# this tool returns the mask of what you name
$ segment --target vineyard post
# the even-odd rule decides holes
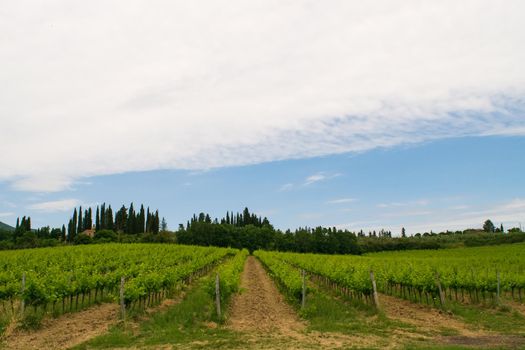
[[[497,299],[496,299],[498,306],[500,303],[500,274],[499,270],[495,271],[497,272]]]
[[[305,270],[303,269],[301,270],[302,280],[302,293],[301,308],[304,309],[305,305],[306,292],[305,277]]]
[[[436,282],[438,289],[440,298],[441,306],[444,307],[445,307],[445,299],[442,287],[441,285],[439,273],[436,273]]]
[[[220,296],[220,280],[218,272],[216,275],[215,284],[215,297],[217,314],[220,320],[221,317],[221,313]]]
[[[374,302],[377,309],[379,309],[379,301],[378,296],[376,283],[373,271],[374,270],[370,269],[370,278],[372,283],[373,291]]]
[[[121,277],[120,290],[120,300],[121,316],[123,320],[125,320],[126,314],[124,298],[124,288],[125,278],[123,277]]]
[[[22,276],[22,280],[21,295],[21,316],[23,316],[25,309],[25,300],[24,295],[26,283],[26,273],[24,272]]]

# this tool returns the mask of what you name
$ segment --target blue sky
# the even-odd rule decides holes
[[[0,108],[0,220],[13,224],[19,215],[30,215],[36,225],[58,225],[67,221],[74,206],[105,202],[117,205],[143,202],[161,211],[172,228],[198,210],[217,216],[247,206],[270,217],[279,229],[304,225],[334,225],[355,230],[386,228],[398,233],[403,225],[409,232],[478,226],[488,217],[512,227],[525,217],[522,173],[525,130],[525,3],[521,0],[494,1],[416,0],[329,1],[229,0],[161,1],[133,0],[119,1],[21,0],[3,2],[0,18],[0,68]]]
[[[77,183],[70,190],[47,194],[14,191],[4,184],[0,189],[0,213],[14,213],[1,219],[13,225],[16,215],[30,215],[36,225],[59,225],[67,221],[71,213],[67,204],[63,210],[56,206],[56,201],[70,200],[74,204],[93,205],[105,201],[115,207],[132,202],[146,204],[159,209],[172,229],[195,213],[202,211],[221,217],[228,210],[241,210],[246,206],[258,213],[268,216],[277,227],[282,229],[321,225],[353,229],[389,229],[398,234],[403,225],[409,232],[480,227],[483,220],[489,218],[510,228],[525,222],[525,178],[524,137],[466,137],[441,140],[358,153],[345,154],[305,159],[280,161],[248,166],[222,168],[206,171],[183,171],[169,170],[129,173],[87,178]],[[29,209],[45,202],[51,203],[49,208]]]

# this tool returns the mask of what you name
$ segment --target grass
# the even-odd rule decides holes
[[[218,326],[218,320],[215,311],[215,305],[207,290],[207,278],[201,278],[194,286],[190,287],[181,302],[172,306],[164,312],[155,313],[148,319],[141,322],[137,318],[134,322],[137,326],[133,328],[131,321],[125,326],[121,324],[112,328],[108,333],[93,339],[73,349],[84,349],[153,346],[167,344],[190,344],[196,348],[209,346],[213,343],[213,348],[227,348],[240,343],[238,335],[224,328]]]
[[[470,305],[453,303],[449,306],[450,310],[456,315],[460,317],[464,322],[486,330],[492,331],[505,334],[525,334],[525,317],[518,312],[507,307],[493,306],[495,307],[480,305]]]
[[[209,277],[204,277],[188,288],[181,302],[151,316],[145,320],[138,314],[125,326],[121,324],[112,328],[109,332],[76,347],[75,349],[143,348],[157,348],[169,344],[190,349],[241,349],[254,347],[250,334],[239,333],[222,326],[222,321],[216,316],[214,301],[207,290]],[[353,337],[370,338],[372,348],[381,348],[388,345],[395,339],[405,333],[410,333],[417,336],[410,339],[397,339],[403,349],[422,350],[464,350],[473,348],[465,345],[438,344],[439,340],[430,340],[422,335],[417,339],[418,327],[388,318],[372,306],[338,296],[320,287],[313,286],[307,297],[305,309],[300,310],[297,302],[292,303],[302,318],[308,321],[307,332],[337,333]],[[457,304],[448,304],[451,311],[466,322],[480,328],[504,334],[524,334],[525,320],[523,316],[504,307],[472,306]],[[262,334],[258,344],[263,344],[267,348],[286,348],[286,343],[271,337],[265,338]],[[438,335],[444,337],[459,336],[457,329],[441,328],[426,336]],[[305,344],[309,348],[318,348],[310,344]],[[224,305],[223,310],[228,310]]]
[[[336,332],[349,335],[366,335],[387,336],[391,332],[393,328],[410,328],[411,326],[400,322],[388,319],[383,313],[377,311],[375,307],[364,304],[357,301],[353,302],[340,299],[332,296],[319,289],[315,289],[307,296],[307,303],[305,309],[300,311],[301,316],[309,322],[308,330],[322,332]]]

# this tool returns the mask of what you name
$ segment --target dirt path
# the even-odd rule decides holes
[[[284,301],[283,297],[258,260],[252,256],[248,256],[245,268],[241,277],[241,289],[244,291],[233,299],[230,314],[228,325],[233,329],[239,331],[250,331],[268,333],[275,332],[286,335],[295,335],[305,330],[305,324],[299,320],[293,309]]]
[[[334,349],[347,348],[353,345],[362,345],[369,344],[369,341],[359,337],[353,337],[336,333],[307,332],[307,323],[301,320],[293,309],[285,300],[259,261],[254,256],[248,256],[244,270],[241,276],[241,293],[235,296],[230,307],[227,327],[235,331],[242,332],[247,342],[240,345],[238,349],[273,349],[277,348],[288,349]]]
[[[475,328],[474,326],[467,324],[455,316],[447,313],[443,311],[382,294],[380,297],[380,304],[387,317],[393,319],[415,326],[414,331],[409,331],[405,330],[401,333],[408,338],[420,339],[423,337],[436,340],[440,343],[444,343],[456,345],[463,345],[479,347],[499,347],[504,346],[510,348],[521,348],[524,344],[523,338],[511,335],[504,335]],[[436,332],[449,330],[457,334],[453,336],[437,336]]]
[[[110,326],[118,322],[118,315],[119,307],[115,304],[104,304],[78,312],[64,315],[56,319],[50,319],[45,321],[40,329],[32,332],[20,331],[16,331],[7,337],[5,344],[5,349],[11,350],[48,349],[66,349],[81,343],[106,332]]]

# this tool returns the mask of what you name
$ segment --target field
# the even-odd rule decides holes
[[[321,349],[330,348],[455,349],[472,348],[525,349],[525,244],[429,251],[412,251],[369,254],[365,256],[304,254],[257,251],[250,257],[246,251],[224,248],[150,244],[107,244],[0,252],[0,286],[2,347],[9,349],[71,348],[84,349],[107,348],[222,348],[226,349],[265,348]]]

